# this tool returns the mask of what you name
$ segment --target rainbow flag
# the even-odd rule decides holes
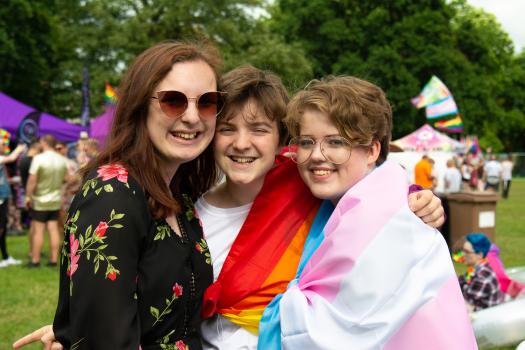
[[[115,104],[117,101],[117,95],[113,87],[106,81],[105,85],[105,89],[104,100],[106,104]]]
[[[443,120],[437,121],[434,125],[437,129],[450,133],[459,133],[463,131],[463,124],[461,118],[458,113],[454,118],[447,120]]]
[[[10,142],[10,134],[7,130],[3,129],[0,129],[0,143],[1,141],[4,145],[5,146],[4,151],[5,154],[9,154],[10,152],[9,146]]]
[[[205,292],[202,310],[202,316],[207,319],[217,313],[234,323],[257,335],[260,320],[265,308],[277,294],[284,292],[289,282],[295,276],[306,239],[315,221],[322,222],[315,227],[322,228],[332,209],[325,211],[319,210],[321,201],[314,198],[298,174],[297,167],[292,161],[282,156],[277,156],[275,167],[267,174],[263,187],[253,204],[249,214],[236,239],[217,279]]]
[[[421,108],[440,101],[452,95],[446,86],[440,79],[435,76],[432,76],[428,83],[424,87],[420,94],[411,100],[413,105],[417,108]]]

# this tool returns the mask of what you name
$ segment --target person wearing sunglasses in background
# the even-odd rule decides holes
[[[425,225],[410,211],[406,195],[408,187],[405,170],[392,161],[386,161],[392,126],[391,108],[382,90],[371,83],[352,77],[332,77],[313,82],[289,102],[286,122],[293,137],[290,146],[291,158],[297,163],[300,175],[314,196],[333,203],[335,207],[322,232],[308,237],[296,277],[284,293],[276,298],[265,311],[260,326],[259,349],[368,349],[431,349],[464,350],[477,348],[475,340],[445,240],[438,231]]]
[[[204,227],[204,235],[210,248],[216,282],[208,292],[205,300],[216,307],[206,309],[207,320],[202,325],[204,347],[214,349],[256,349],[258,318],[253,319],[253,315],[261,315],[267,303],[284,288],[293,276],[298,259],[292,260],[292,272],[280,276],[269,283],[276,287],[261,285],[254,280],[255,274],[248,270],[243,270],[244,260],[235,256],[265,256],[265,247],[271,246],[276,241],[283,241],[295,236],[285,233],[295,223],[304,221],[303,209],[296,211],[296,207],[301,207],[293,193],[300,192],[310,202],[318,205],[318,201],[311,197],[298,176],[296,166],[282,157],[275,161],[281,145],[286,143],[287,133],[283,122],[288,98],[286,90],[275,74],[246,65],[228,73],[221,80],[220,86],[226,93],[226,104],[219,118],[214,141],[214,153],[217,163],[226,177],[226,181],[206,193],[196,204],[197,214]],[[440,225],[443,219],[439,201],[429,191],[411,195],[418,213],[434,225]],[[175,93],[170,93],[171,107],[185,105],[185,97]],[[235,308],[243,309],[254,299],[260,299],[262,293],[262,299],[249,312],[235,313]],[[274,183],[283,174],[283,170],[294,177],[283,177],[287,185]],[[286,207],[277,207],[275,202],[283,197],[289,197]],[[269,268],[263,272],[273,269],[272,261],[263,258],[259,263]],[[282,222],[279,228],[272,224],[276,218],[274,213],[279,213]],[[257,218],[263,218],[266,229],[258,224]],[[222,282],[222,293],[213,293]],[[266,232],[269,228],[272,232],[272,242]],[[204,244],[197,247],[206,254]],[[168,94],[161,94],[160,99],[167,98]],[[302,242],[296,241],[300,252]],[[248,322],[244,317],[251,312]],[[241,294],[238,289],[240,285],[244,289]],[[48,341],[52,335],[51,331],[46,337]],[[237,283],[229,283],[233,278]],[[270,249],[279,249],[274,245]],[[223,264],[228,267],[223,271]]]
[[[209,44],[199,43],[166,42],[151,47],[138,56],[130,67],[120,86],[118,103],[113,124],[105,149],[96,160],[83,169],[84,181],[71,206],[65,226],[65,240],[61,258],[59,300],[52,329],[48,326],[37,331],[57,338],[52,348],[83,349],[201,349],[199,329],[202,294],[212,280],[212,265],[206,257],[201,228],[193,213],[191,202],[207,190],[217,179],[211,144],[215,129],[216,117],[221,112],[223,95],[218,89],[220,57],[217,50]],[[27,338],[14,345],[22,346]]]

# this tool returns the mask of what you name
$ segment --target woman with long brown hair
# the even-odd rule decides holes
[[[177,42],[165,42],[149,48],[137,57],[124,78],[119,90],[119,100],[112,129],[104,152],[83,171],[83,183],[70,208],[65,227],[65,242],[62,253],[59,300],[53,326],[56,339],[67,349],[201,349],[199,332],[201,300],[205,289],[212,281],[212,266],[199,222],[193,214],[192,202],[216,181],[217,175],[210,143],[215,132],[216,116],[221,112],[223,93],[217,91],[220,61],[217,49],[207,44],[193,44]]]

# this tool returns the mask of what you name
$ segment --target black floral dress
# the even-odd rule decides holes
[[[149,212],[144,192],[138,183],[130,176],[125,168],[117,164],[112,164],[101,167],[88,178],[72,203],[65,226],[65,237],[61,260],[59,300],[53,326],[56,338],[67,349],[164,349],[187,350],[201,349],[199,329],[202,298],[204,291],[213,280],[210,254],[202,233],[202,229],[191,204],[187,200],[182,214],[178,216],[182,237],[177,235],[164,220],[154,220]]]

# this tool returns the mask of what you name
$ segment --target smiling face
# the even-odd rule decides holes
[[[214,143],[214,153],[217,164],[225,174],[228,182],[238,186],[257,186],[262,185],[265,176],[272,167],[279,148],[279,133],[276,121],[271,121],[251,98],[240,108],[232,112],[231,117],[227,117],[218,122]]]
[[[154,90],[153,97],[159,91],[177,90],[183,93],[190,99],[187,109],[183,115],[177,118],[168,117],[161,109],[158,99],[151,99],[148,112],[147,123],[148,133],[153,144],[164,160],[171,171],[176,170],[180,164],[193,160],[201,154],[212,140],[215,131],[216,117],[208,118],[200,117],[194,99],[208,91],[217,91],[217,85],[214,72],[208,64],[201,60],[175,63],[170,71]]]
[[[329,136],[340,135],[338,130],[327,115],[319,111],[311,109],[306,109],[300,120],[299,129],[299,136],[307,136],[316,140],[316,144],[309,159],[302,164],[298,165],[300,174],[302,178],[311,191],[314,196],[321,199],[327,199],[336,204],[343,195],[354,185],[366,176],[367,172],[372,169],[378,156],[380,147],[378,142],[375,140],[370,148],[360,147],[352,147],[350,158],[345,163],[338,165],[332,163],[326,160],[320,150],[319,143],[324,137]]]

